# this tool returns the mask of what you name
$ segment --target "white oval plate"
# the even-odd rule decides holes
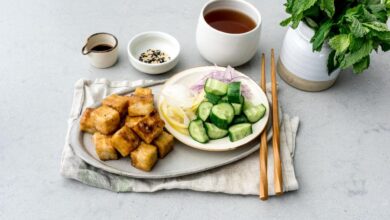
[[[88,164],[99,169],[115,174],[134,178],[151,179],[156,179],[176,177],[192,174],[208,170],[235,162],[246,157],[252,153],[259,149],[259,144],[260,140],[256,139],[234,150],[222,152],[213,152],[200,150],[188,146],[177,140],[175,141],[174,150],[167,155],[164,159],[160,159],[155,166],[150,172],[146,172],[137,169],[132,166],[129,157],[122,158],[118,160],[101,161],[97,155],[92,140],[92,135],[87,133],[81,132],[79,124],[80,118],[72,122],[69,138],[69,142],[76,155]],[[162,86],[152,86],[153,93],[158,95],[161,90]],[[270,140],[272,136],[272,130],[268,122],[267,133],[267,139]],[[134,87],[118,93],[120,95],[125,95],[134,91]],[[95,108],[101,105],[101,101],[89,106]]]
[[[266,108],[266,112],[263,118],[257,122],[252,126],[253,133],[250,135],[238,141],[231,142],[228,137],[216,140],[211,140],[207,143],[200,143],[196,141],[189,136],[183,134],[174,129],[167,121],[163,114],[161,114],[161,118],[165,121],[165,127],[174,137],[182,142],[187,145],[201,150],[210,151],[226,151],[233,150],[239,147],[244,145],[252,140],[258,136],[263,130],[266,126],[269,116],[269,105],[268,100],[265,94],[259,86],[251,79],[245,75],[237,71],[236,72],[241,76],[247,77],[245,79],[241,79],[242,83],[247,85],[252,95],[250,101],[256,104],[262,103]],[[210,73],[211,71],[216,70],[224,71],[226,68],[222,67],[210,66],[205,67],[201,67],[189,69],[179,73],[175,75],[167,81],[164,85],[164,87],[171,85],[177,84],[181,84],[187,87],[190,87],[200,80],[206,75]],[[160,94],[158,107],[160,112],[161,112],[160,106],[164,99],[165,98]]]

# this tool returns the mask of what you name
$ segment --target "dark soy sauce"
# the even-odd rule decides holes
[[[214,10],[206,14],[204,17],[207,23],[214,28],[220,31],[233,34],[239,34],[251,31],[253,29],[256,27],[256,22],[251,18],[247,15],[241,12],[235,10],[227,9],[217,9],[219,10]]]
[[[103,44],[99,44],[101,45],[97,45],[92,48],[91,47],[91,51],[105,51],[109,50],[113,48],[111,45]]]

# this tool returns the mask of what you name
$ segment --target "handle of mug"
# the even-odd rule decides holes
[[[91,51],[90,50],[88,51],[86,50],[86,46],[88,45],[84,45],[81,52],[82,52],[83,55],[86,55],[90,53]]]

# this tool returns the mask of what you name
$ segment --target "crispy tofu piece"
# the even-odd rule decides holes
[[[107,160],[114,160],[118,159],[118,156],[116,151],[114,147],[112,146],[111,141],[111,137],[100,133],[98,132],[96,132],[93,136],[93,141],[95,145],[95,149],[99,159],[104,161]]]
[[[161,120],[157,112],[153,110],[153,112],[146,116],[141,120],[134,126],[132,128],[135,132],[142,140],[148,144],[149,144],[157,137],[162,133],[164,125],[165,125],[164,121]]]
[[[152,90],[149,88],[147,88],[137,87],[135,90],[134,94],[137,96],[143,96],[152,95]]]
[[[92,134],[96,132],[94,120],[92,116],[92,112],[95,110],[91,108],[86,108],[83,113],[80,120],[80,130],[86,132],[87,132]]]
[[[115,149],[124,157],[129,155],[130,152],[137,148],[140,142],[140,140],[138,136],[129,128],[126,126],[124,126],[116,132],[114,134],[111,139],[112,144]]]
[[[107,106],[102,105],[91,113],[94,120],[96,130],[103,134],[110,134],[114,132],[118,127],[120,123],[120,117],[119,112]]]
[[[141,96],[133,95],[129,97],[128,98],[129,102],[128,113],[129,116],[143,116],[147,115],[153,111],[154,110],[153,95],[149,95]]]
[[[102,103],[102,104],[112,108],[119,112],[121,116],[125,115],[127,111],[128,105],[128,98],[124,96],[120,96],[115,94],[112,94],[104,99]]]
[[[137,168],[146,171],[150,171],[156,163],[158,159],[158,156],[157,149],[155,146],[147,144],[143,142],[142,142],[138,148],[132,152],[130,156],[132,165]]]
[[[164,131],[153,141],[153,145],[154,145],[157,147],[158,153],[159,158],[163,158],[173,149],[174,141],[174,137],[170,134],[165,131]]]
[[[138,116],[130,117],[132,116],[127,116],[125,120],[125,125],[130,128],[136,125],[138,122],[144,118],[144,116]]]

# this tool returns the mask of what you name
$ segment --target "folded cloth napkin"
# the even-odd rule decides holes
[[[76,155],[69,144],[69,136],[70,126],[74,120],[78,118],[84,108],[112,93],[132,87],[141,86],[150,83],[150,80],[140,80],[132,82],[126,81],[109,81],[105,79],[100,79],[93,81],[80,79],[75,85],[73,102],[70,116],[68,122],[68,128],[65,145],[63,150],[61,164],[61,173],[64,177],[74,179],[91,186],[102,188],[118,192],[153,192],[161,190],[176,189],[186,189],[198,191],[229,193],[227,194],[259,195],[259,166],[258,151],[247,157],[237,162],[222,167],[199,173],[176,178],[160,179],[139,179],[113,174],[94,167],[86,163]],[[294,173],[293,159],[295,148],[295,140],[299,122],[299,118],[283,114],[280,130],[280,145],[283,179],[283,187],[284,191],[298,190],[298,183]],[[272,147],[269,143],[268,167],[269,195],[274,195],[273,173],[273,162]]]

